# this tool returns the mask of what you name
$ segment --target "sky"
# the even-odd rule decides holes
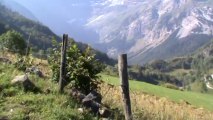
[[[36,15],[34,16],[39,16],[43,14],[54,14],[64,18],[70,19],[70,16],[76,18],[81,18],[87,16],[88,16],[89,13],[87,12],[91,11],[91,8],[89,6],[90,4],[88,0],[63,0],[63,2],[60,0],[13,0],[27,8],[28,9]],[[44,17],[43,15],[42,17]]]

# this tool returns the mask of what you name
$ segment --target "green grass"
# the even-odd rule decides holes
[[[36,77],[37,76],[31,75],[30,76],[30,80],[33,81],[36,86],[40,89],[41,89],[42,93],[24,92],[22,88],[18,87],[15,85],[11,85],[11,80],[17,75],[23,75],[23,72],[22,72],[18,70],[12,65],[7,65],[0,63],[0,118],[2,117],[6,117],[12,120],[23,120],[27,119],[34,120],[70,120],[91,120],[95,118],[92,115],[87,112],[83,113],[79,113],[77,109],[79,106],[76,101],[69,97],[70,96],[65,93],[66,94],[58,94],[57,91],[58,85],[50,80]],[[48,88],[50,92],[48,93],[45,92]]]
[[[155,95],[161,97],[165,97],[169,99],[177,102],[186,101],[193,105],[197,107],[201,107],[207,109],[211,111],[213,111],[213,95],[207,94],[198,93],[194,92],[183,91],[175,90],[163,87],[150,84],[143,82],[136,81],[130,80],[129,85],[130,83],[130,89],[133,90],[141,91],[146,93]],[[117,77],[113,77],[108,75],[105,75],[101,74],[102,78],[102,80],[110,84],[116,85],[116,86],[120,85],[119,79]]]

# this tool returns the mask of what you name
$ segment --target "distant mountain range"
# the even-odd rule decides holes
[[[45,5],[41,0],[33,1],[24,1],[26,2],[16,1],[16,2],[26,7],[38,20],[47,25],[57,33],[67,32],[77,40],[89,43],[96,48],[105,52],[110,56],[115,57],[120,53],[128,53],[130,64],[143,64],[156,59],[168,59],[174,57],[190,54],[202,46],[213,38],[213,0],[133,0],[97,0],[81,1],[83,0],[75,1],[48,1],[54,4],[51,6]],[[44,12],[40,12],[38,11],[45,8]],[[32,4],[37,7],[29,7]],[[49,17],[49,19],[44,18],[45,15]],[[24,12],[19,10],[20,14]],[[11,7],[12,9],[16,8]]]

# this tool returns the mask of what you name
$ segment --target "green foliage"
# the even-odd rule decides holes
[[[51,54],[48,60],[48,62],[50,65],[50,67],[52,71],[52,80],[57,82],[59,81],[60,73],[60,45],[58,45],[56,39],[53,38],[52,41],[54,49],[53,47],[53,49],[49,49],[50,54]]]
[[[23,71],[24,71],[28,68],[32,66],[33,59],[32,56],[28,55],[26,56],[18,56],[17,59],[14,64],[17,69]]]
[[[108,57],[107,54],[102,52],[98,50],[96,50],[92,48],[90,49],[92,50],[90,50],[92,54],[95,54],[95,59],[99,60],[100,61],[105,64],[112,66],[116,64],[116,60],[113,59]],[[80,42],[78,42],[76,43],[78,47],[80,50],[81,51],[85,51],[88,47],[88,45]]]
[[[72,40],[71,45],[67,50],[67,60],[66,71],[67,71],[66,80],[68,85],[70,83],[71,86],[83,92],[83,93],[87,93],[93,90],[96,90],[98,86],[99,82],[98,81],[98,72],[99,74],[102,70],[104,66],[99,62],[95,59],[95,55],[91,53],[91,50],[89,46],[85,51],[80,51],[75,43]],[[59,49],[61,47],[55,47],[57,48],[53,50],[53,55],[52,55],[50,60],[49,60],[53,74],[53,80],[59,81],[59,74],[60,58],[60,54]]]
[[[21,34],[13,30],[9,31],[5,33],[0,36],[0,45],[2,49],[6,49],[11,52],[17,53],[24,54],[26,49],[26,45],[25,41],[21,35]]]

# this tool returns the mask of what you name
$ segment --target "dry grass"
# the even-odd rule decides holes
[[[32,63],[31,62],[32,66],[37,66],[43,73],[45,77],[50,77],[51,73],[51,71],[48,64],[48,61],[46,60],[41,59],[30,56],[29,58]],[[8,52],[4,52],[4,54],[1,50],[0,52],[0,57],[3,57],[8,59],[13,62],[13,63],[17,61],[20,56],[18,56],[18,54]]]
[[[171,101],[166,98],[161,98],[141,92],[131,91],[130,94],[131,94],[131,98],[132,108],[134,120],[213,120],[213,113],[203,109],[204,108],[197,108],[191,105],[184,101],[180,103],[178,103]],[[104,104],[115,107],[122,108],[122,103],[120,88],[106,84],[102,84],[100,87],[101,94],[103,95],[103,100]]]

